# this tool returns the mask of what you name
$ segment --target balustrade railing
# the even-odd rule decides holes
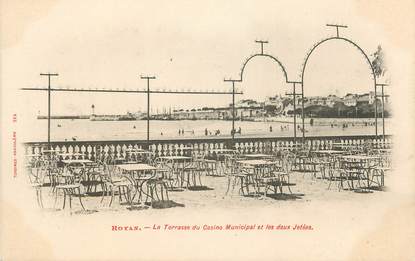
[[[146,141],[134,140],[104,141],[67,141],[51,142],[51,149],[64,153],[79,153],[83,156],[65,156],[65,158],[80,158],[93,160],[99,157],[107,155],[114,157],[125,157],[127,153],[125,149],[132,148],[138,148],[147,149],[154,153],[155,156],[184,155],[186,150],[184,148],[192,147],[194,152],[208,155],[212,154],[212,150],[217,149],[233,147],[243,154],[252,153],[271,153],[279,150],[286,149],[293,150],[299,143],[303,144],[299,138],[296,143],[293,137],[280,137],[250,138],[240,137],[235,139],[233,145],[231,139],[227,138],[201,139],[181,139],[159,140],[152,140],[148,147]],[[392,136],[385,136],[385,138],[377,137],[373,135],[363,135],[359,136],[320,136],[306,137],[304,140],[305,147],[312,150],[333,149],[333,143],[340,143],[346,145],[362,145],[369,140],[374,148],[390,148],[392,141]],[[48,147],[47,142],[28,142],[24,144],[26,154],[39,154]]]

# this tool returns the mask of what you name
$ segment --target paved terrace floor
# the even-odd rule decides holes
[[[34,254],[44,260],[48,257],[74,259],[82,255],[85,260],[107,259],[126,260],[136,259],[153,260],[247,260],[275,260],[283,256],[290,260],[327,260],[328,256],[336,258],[330,260],[373,260],[373,256],[384,256],[388,260],[403,260],[401,255],[405,256],[408,251],[414,253],[411,240],[399,241],[393,240],[409,232],[413,208],[410,204],[409,199],[395,190],[378,191],[363,194],[345,190],[338,191],[334,186],[329,191],[327,181],[313,178],[307,173],[294,172],[291,176],[291,181],[297,184],[291,189],[296,198],[284,199],[241,197],[236,191],[231,195],[225,196],[227,178],[203,177],[204,184],[214,190],[196,191],[170,192],[170,199],[185,206],[162,209],[143,209],[131,210],[115,201],[111,207],[100,205],[100,197],[84,197],[83,201],[88,211],[81,211],[78,201],[73,199],[73,211],[50,209],[52,197],[47,196],[50,188],[44,186],[45,209],[41,210],[36,206],[35,191],[31,189],[25,190],[23,176],[20,183],[5,188],[4,194],[7,201],[13,203],[12,207],[5,207],[5,216],[11,217],[4,227],[9,235],[25,235],[25,242],[19,242],[19,249],[24,249],[21,254],[31,258]],[[314,230],[211,230],[202,228],[228,225],[282,225],[289,226],[302,225],[311,226]],[[165,225],[178,226],[201,226],[199,231],[164,230]],[[113,226],[140,227],[140,231],[114,231]],[[391,177],[394,172],[385,177],[385,185],[393,184]],[[16,248],[15,243],[6,241],[11,250]]]
[[[222,208],[231,209],[244,209],[254,207],[264,207],[277,209],[286,206],[299,207],[307,204],[310,202],[322,204],[333,202],[366,202],[369,204],[373,202],[381,201],[388,197],[387,186],[381,190],[372,190],[371,193],[361,193],[349,190],[338,190],[337,182],[332,182],[329,190],[329,181],[313,177],[312,172],[293,172],[290,176],[290,183],[296,184],[291,187],[291,194],[285,186],[283,189],[283,194],[273,194],[270,190],[268,197],[248,196],[244,196],[239,193],[239,183],[226,194],[228,178],[224,177],[207,176],[202,175],[202,182],[205,188],[197,189],[185,189],[178,191],[169,191],[169,198],[175,203],[164,208],[153,208],[145,206],[142,208],[135,205],[132,210],[125,202],[120,204],[118,196],[115,196],[112,205],[109,207],[110,196],[106,196],[101,204],[101,193],[99,192],[92,196],[88,195],[82,196],[82,201],[87,211],[82,211],[78,200],[75,196],[72,201],[72,211],[67,204],[65,210],[59,210],[62,207],[63,197],[61,193],[58,197],[58,201],[55,208],[58,210],[53,210],[54,196],[50,191],[50,187],[43,187],[42,191],[45,209],[43,211],[49,212],[53,215],[100,215],[100,213],[112,213],[115,215],[134,212],[138,215],[167,214],[171,212],[179,212],[198,211],[201,209]],[[389,175],[386,175],[384,184],[388,184]],[[33,197],[35,197],[35,191],[33,191]],[[98,185],[98,191],[101,189]],[[346,184],[343,185],[347,188]]]

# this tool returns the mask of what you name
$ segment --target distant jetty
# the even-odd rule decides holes
[[[132,115],[91,115],[89,119],[92,121],[133,121],[141,119]]]
[[[71,120],[78,119],[88,119],[92,121],[131,121],[140,120],[143,118],[130,114],[126,114],[124,115],[54,115],[49,118],[54,119],[73,119]],[[38,117],[37,115],[37,119],[42,120],[48,119],[48,117],[43,115],[39,115]]]
[[[74,116],[69,115],[55,116],[57,115],[49,117],[52,119],[88,119],[91,117],[88,115],[72,115]],[[41,120],[44,119],[48,119],[48,116],[42,116],[44,115],[40,116],[41,115],[37,116],[37,119]]]

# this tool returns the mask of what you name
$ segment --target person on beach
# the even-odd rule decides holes
[[[208,134],[208,131],[206,127],[205,129],[205,136],[209,135]]]
[[[272,132],[273,130],[271,125],[269,128],[269,132]]]

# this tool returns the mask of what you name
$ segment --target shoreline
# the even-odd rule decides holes
[[[172,138],[168,137],[164,138],[155,138],[148,140],[151,142],[160,142],[183,141],[199,141],[204,140],[209,141],[222,140],[227,141],[231,140],[231,135],[224,135],[220,136],[196,137],[180,137]],[[111,142],[130,142],[145,143],[148,141],[145,139],[118,139],[84,140],[80,139],[75,141],[71,140],[51,140],[51,143],[85,143],[92,142],[90,143]],[[254,136],[249,135],[243,136],[235,136],[235,140],[248,139],[275,139],[290,140],[294,138],[291,132],[291,135],[283,136],[266,136],[262,135]],[[310,139],[330,137],[334,138],[339,137],[368,137],[375,136],[375,134],[359,134],[357,135],[313,135],[305,136],[305,140]],[[47,140],[39,141],[21,141],[20,143],[21,145],[28,144],[47,143]],[[300,140],[302,139],[302,135],[297,133],[297,139]],[[387,137],[393,136],[393,134],[387,133],[384,135]],[[378,134],[379,137],[382,137],[382,134]]]

